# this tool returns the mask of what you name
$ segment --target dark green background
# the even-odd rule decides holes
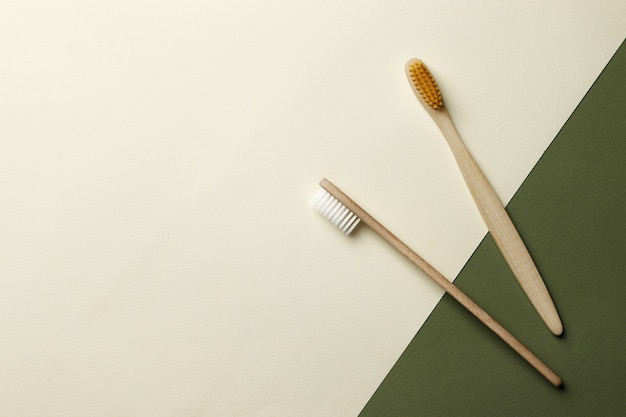
[[[525,241],[554,299],[566,330],[561,338],[553,336],[542,323],[505,264],[490,235],[486,236],[454,282],[525,344],[564,379],[561,390],[554,387],[503,342],[446,294],[361,413],[359,417],[386,416],[590,416],[612,417],[626,416],[626,205],[626,47],[623,43],[508,205],[507,210]]]

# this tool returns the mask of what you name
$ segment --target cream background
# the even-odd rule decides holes
[[[443,138],[413,96],[402,73],[405,60],[420,56],[436,75],[458,129],[503,200],[509,200],[626,35],[626,3],[618,1],[486,1],[388,2],[284,1],[59,1],[3,1],[0,13],[0,414],[10,416],[356,416],[439,300],[441,292],[365,227],[351,239],[340,235],[308,206],[322,176],[330,178],[451,279],[458,273],[486,232]]]

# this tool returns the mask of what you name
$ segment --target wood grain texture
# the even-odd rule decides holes
[[[463,306],[504,341],[555,386],[561,386],[562,382],[561,378],[517,339],[456,286],[446,278],[378,221],[327,179],[320,180],[320,186],[330,193],[360,218],[362,222],[370,227],[391,245],[424,272]]]

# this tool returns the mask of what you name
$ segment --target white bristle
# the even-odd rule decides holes
[[[322,188],[315,196],[312,201],[313,205],[320,214],[336,226],[347,235],[353,231],[359,223],[360,219],[344,205],[327,191]]]

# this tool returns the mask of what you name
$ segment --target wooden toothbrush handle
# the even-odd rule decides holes
[[[474,200],[496,244],[520,285],[544,322],[553,334],[558,335],[562,334],[563,328],[560,318],[546,286],[529,253],[518,232],[493,188],[464,144],[445,108],[431,113],[446,138]]]
[[[459,288],[447,279],[433,267],[383,226],[374,219],[369,220],[361,219],[371,227],[389,243],[423,271],[449,294],[505,342],[550,382],[557,387],[562,386],[562,381],[560,377],[533,353],[498,322],[494,319]]]
[[[349,197],[327,179],[323,179],[319,185],[329,192],[378,234],[425,273],[456,300],[496,334],[555,386],[559,387],[562,383],[561,378],[501,325],[456,286],[410,248]]]

